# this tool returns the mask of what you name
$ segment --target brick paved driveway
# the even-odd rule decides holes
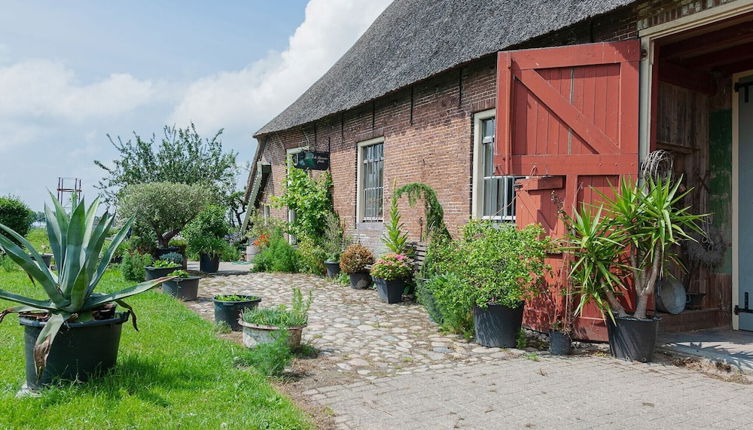
[[[483,348],[457,337],[439,334],[421,306],[409,304],[387,305],[379,302],[374,291],[355,291],[316,277],[300,275],[251,274],[203,279],[200,285],[200,301],[187,304],[208,319],[212,318],[210,296],[220,293],[251,293],[262,297],[264,307],[290,302],[290,288],[296,286],[314,293],[309,326],[304,333],[304,341],[316,347],[323,353],[310,364],[311,369],[303,384],[303,396],[333,411],[335,426],[346,429],[468,429],[663,428],[719,428],[730,429],[747,427],[753,419],[753,386],[716,379],[691,370],[664,364],[631,364],[606,357],[580,356],[561,358],[526,354],[521,351]]]

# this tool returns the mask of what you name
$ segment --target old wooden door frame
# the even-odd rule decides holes
[[[640,31],[641,45],[644,54],[641,61],[640,78],[640,115],[639,148],[640,160],[643,161],[650,151],[655,135],[655,113],[658,90],[658,75],[655,62],[657,53],[655,45],[657,39],[739,16],[746,13],[753,12],[753,0],[739,0],[719,6]],[[732,210],[733,214],[732,237],[733,260],[732,305],[731,312],[733,329],[739,329],[739,318],[732,311],[739,301],[738,262],[738,245],[737,192],[738,180],[737,173],[737,99],[733,90],[733,192]],[[749,75],[737,74],[733,76],[733,82],[737,79]]]
[[[739,279],[739,240],[736,239],[739,237],[739,145],[740,138],[739,133],[739,115],[740,111],[739,102],[739,93],[734,91],[734,84],[743,78],[753,76],[753,70],[734,74],[732,78],[732,82],[733,90],[731,91],[732,103],[732,209],[732,250],[733,254],[732,259],[733,270],[732,305],[733,309],[739,305],[739,292],[740,288]],[[739,330],[739,315],[735,315],[732,311],[732,325],[734,330]]]

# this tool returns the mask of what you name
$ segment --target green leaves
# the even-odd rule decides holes
[[[148,290],[172,278],[164,278],[140,284],[113,294],[94,294],[93,291],[102,277],[117,247],[121,244],[132,224],[132,218],[116,233],[106,251],[102,251],[114,220],[112,215],[105,213],[97,220],[98,198],[88,208],[82,200],[73,206],[70,216],[53,196],[54,210],[45,206],[48,236],[59,273],[55,274],[46,267],[41,256],[27,240],[6,226],[0,225],[0,248],[27,273],[32,282],[41,286],[51,300],[41,300],[29,298],[0,289],[0,298],[15,302],[21,305],[1,312],[0,316],[13,312],[47,311],[50,316],[36,342],[34,356],[38,375],[42,371],[54,339],[63,323],[72,318],[85,319],[89,313],[111,302],[117,302],[124,306],[123,299]],[[20,243],[25,249],[15,243]]]
[[[385,233],[383,234],[382,241],[390,251],[396,254],[406,254],[408,250],[407,242],[408,240],[408,236],[406,232],[404,232],[404,225],[401,221],[401,217],[398,206],[398,199],[393,197],[391,201],[390,216],[389,222],[385,226]]]
[[[272,205],[277,208],[286,207],[295,214],[290,224],[291,233],[299,237],[305,236],[315,240],[319,240],[323,236],[326,224],[327,215],[333,211],[330,189],[332,185],[332,180],[329,172],[324,172],[316,178],[312,178],[306,171],[289,166],[283,194],[278,197],[272,197]]]
[[[645,308],[648,296],[653,293],[657,279],[667,272],[666,262],[673,261],[679,263],[672,249],[683,240],[693,240],[691,233],[703,234],[698,222],[706,215],[695,215],[690,213],[690,208],[681,204],[691,190],[680,192],[682,179],[675,181],[668,179],[649,179],[642,186],[623,178],[612,198],[600,193],[605,203],[598,210],[585,206],[569,220],[570,242],[568,249],[575,258],[571,271],[571,276],[581,300],[576,310],[579,314],[587,303],[593,302],[604,312],[610,313],[619,306],[613,296],[627,290],[623,279],[631,272],[639,300],[635,317],[645,318]]]

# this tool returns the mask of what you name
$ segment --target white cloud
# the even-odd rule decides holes
[[[48,60],[37,59],[24,61],[5,67],[0,67],[0,115],[16,117],[46,117],[76,120],[94,117],[103,117],[121,114],[133,110],[150,102],[155,94],[154,84],[149,81],[141,81],[128,74],[114,73],[105,79],[86,85],[77,84],[74,71],[67,68],[61,63]]]
[[[311,0],[306,8],[304,21],[289,39],[289,45],[284,52],[272,52],[264,59],[257,61],[238,71],[219,73],[197,81],[190,85],[183,99],[173,112],[171,120],[180,125],[193,121],[203,131],[230,128],[244,127],[249,135],[291,103],[337,61],[386,7],[392,0]]]

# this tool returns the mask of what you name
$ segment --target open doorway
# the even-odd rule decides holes
[[[698,213],[710,214],[703,227],[708,236],[680,250],[681,260],[687,271],[675,267],[677,294],[686,294],[686,305],[682,310],[672,309],[663,315],[663,332],[676,332],[713,328],[737,328],[753,331],[753,199],[746,193],[737,191],[753,189],[753,86],[745,85],[753,79],[753,37],[753,13],[744,13],[669,34],[652,40],[654,70],[651,87],[651,113],[650,150],[666,150],[673,155],[675,177],[683,177],[683,186],[694,190],[683,203]],[[745,307],[746,296],[750,303]]]

